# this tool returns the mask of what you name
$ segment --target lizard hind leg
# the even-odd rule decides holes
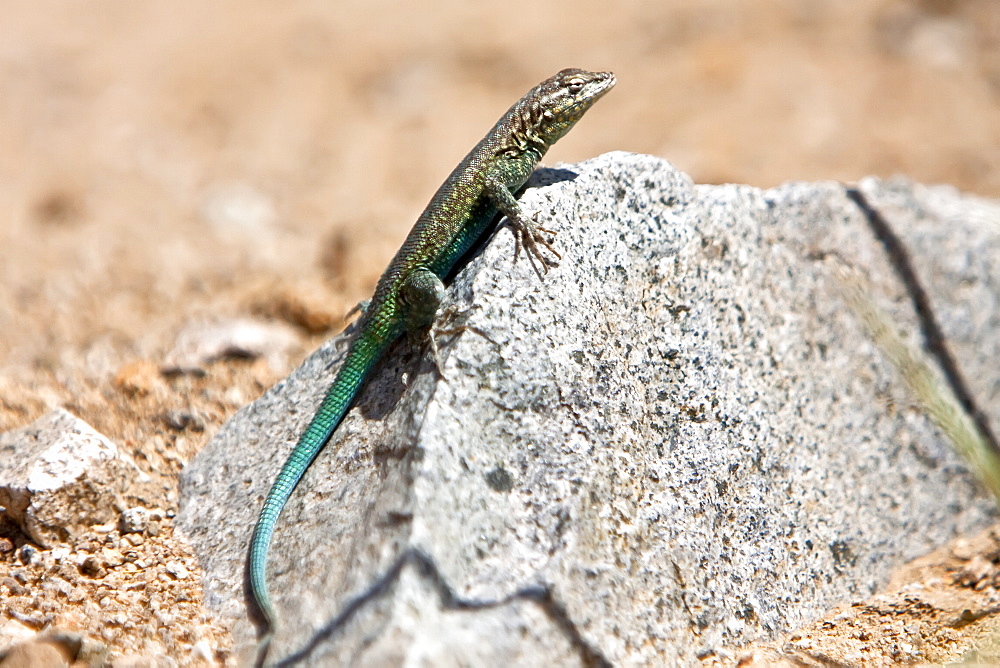
[[[437,315],[438,310],[445,299],[446,293],[444,285],[440,278],[426,267],[418,267],[408,273],[402,282],[399,294],[399,300],[402,311],[405,328],[409,334],[414,334],[432,325]]]
[[[418,339],[426,330],[430,341],[432,353],[439,373],[441,372],[442,366],[433,326],[438,311],[445,298],[446,293],[442,280],[435,274],[422,266],[410,272],[404,279],[400,289],[400,300],[407,334],[411,341]]]
[[[472,325],[463,324],[468,318],[470,313],[480,306],[474,305],[468,309],[461,309],[455,304],[450,304],[440,311],[440,318],[428,329],[428,339],[439,375],[444,379],[443,363],[440,357],[438,342],[438,337],[447,336],[452,336],[466,332],[471,332],[478,335],[495,347],[499,345],[480,328]]]
[[[452,325],[459,313],[458,308],[451,304],[442,310],[441,306],[446,296],[445,288],[439,277],[426,268],[419,268],[409,273],[403,281],[400,292],[400,300],[404,310],[407,334],[412,338],[425,332],[438,373],[443,377],[443,364],[438,343],[438,337],[454,335],[468,330],[478,334],[495,345],[494,341],[479,328],[462,324]],[[440,312],[442,326],[436,323]]]

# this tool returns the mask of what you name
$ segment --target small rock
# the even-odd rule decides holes
[[[196,415],[186,411],[174,410],[176,411],[170,411],[163,415],[163,422],[170,428],[176,431],[183,431],[189,429],[198,432],[204,431],[205,422]]]
[[[987,582],[987,577],[992,574],[993,568],[993,564],[979,555],[975,555],[965,564],[962,570],[957,573],[955,582],[976,589],[984,588],[978,585]]]
[[[117,528],[121,534],[137,533],[141,533],[147,530],[149,522],[149,514],[148,510],[142,507],[135,507],[124,511],[119,517]]]
[[[24,428],[0,434],[0,506],[31,540],[43,547],[54,547],[90,530],[92,525],[107,522],[117,516],[122,497],[133,491],[133,486],[149,485],[149,480],[116,445],[81,420],[62,409],[57,409]]]
[[[50,630],[43,633],[34,633],[30,638],[10,648],[0,659],[0,667],[5,668],[24,666],[28,668],[64,667],[77,660],[84,643],[84,637],[77,633],[63,630]]]
[[[40,564],[42,560],[40,552],[35,548],[28,544],[24,544],[18,551],[18,558],[21,563],[25,565],[33,565]]]
[[[183,564],[178,561],[171,561],[166,564],[165,569],[167,573],[168,573],[176,579],[186,579],[189,575],[189,571]]]
[[[263,356],[273,369],[285,369],[290,352],[298,342],[293,329],[286,324],[246,318],[236,318],[227,321],[215,322],[198,321],[188,324],[178,335],[173,348],[166,356],[164,370],[167,374],[202,372],[204,367],[217,360],[228,358],[256,359]]]
[[[49,575],[43,581],[41,586],[44,591],[51,592],[57,592],[67,596],[72,592],[73,586],[63,578]]]
[[[106,575],[106,571],[100,559],[94,556],[90,556],[85,559],[80,568],[82,574],[95,579],[101,579]]]
[[[113,568],[121,565],[126,562],[124,556],[119,550],[108,548],[104,548],[102,551],[102,558],[106,567]]]
[[[32,638],[36,635],[36,631],[28,626],[19,621],[11,619],[0,625],[0,652],[7,648],[19,643],[24,642]]]
[[[197,662],[209,662],[213,660],[214,656],[210,643],[207,640],[203,639],[197,642],[192,646],[191,653],[191,658]]]
[[[976,552],[975,548],[969,540],[963,537],[960,537],[953,541],[951,548],[952,555],[956,558],[967,561],[968,560],[975,556]]]
[[[28,594],[29,590],[11,577],[7,577],[0,581],[0,586],[5,587],[12,596],[23,596]]]
[[[58,648],[47,642],[31,641],[16,645],[7,651],[0,662],[0,668],[64,668],[69,665],[67,660]]]

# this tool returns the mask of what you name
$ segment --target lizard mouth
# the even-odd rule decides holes
[[[577,107],[581,106],[588,107],[602,97],[616,85],[617,79],[613,72],[603,72],[599,78],[588,84],[586,94],[573,106]]]
[[[598,88],[593,97],[596,99],[603,96],[605,94],[617,84],[617,78],[613,73],[609,72],[605,74],[608,76],[600,83]]]
[[[617,81],[616,76],[611,72],[603,72],[601,78],[595,80],[587,84],[586,94],[582,95],[566,109],[570,116],[577,118],[581,115],[616,85]]]

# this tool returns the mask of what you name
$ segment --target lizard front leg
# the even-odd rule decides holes
[[[561,256],[554,248],[551,242],[545,235],[556,235],[554,231],[542,227],[534,220],[526,215],[506,185],[497,176],[486,176],[486,193],[490,199],[506,217],[506,225],[511,228],[515,238],[515,263],[522,247],[523,247],[531,265],[541,279],[543,272],[547,272],[549,267],[558,264],[555,260],[541,253],[542,246],[559,260]]]

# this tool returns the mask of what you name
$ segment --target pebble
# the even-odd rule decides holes
[[[35,565],[41,563],[42,559],[40,552],[31,545],[25,544],[19,549],[17,554],[20,562],[25,565]]]
[[[123,534],[132,534],[145,532],[149,526],[150,513],[146,508],[140,507],[135,507],[126,510],[121,513],[118,522],[118,530]]]
[[[171,561],[166,564],[165,570],[176,579],[186,579],[189,575],[189,571],[180,561]]]

